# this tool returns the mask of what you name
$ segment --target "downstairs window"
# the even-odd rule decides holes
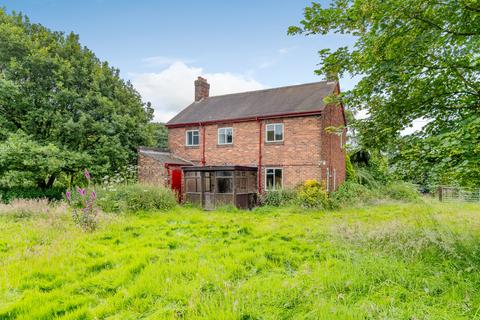
[[[275,190],[282,189],[283,185],[283,169],[279,168],[266,168],[266,189],[269,190]]]

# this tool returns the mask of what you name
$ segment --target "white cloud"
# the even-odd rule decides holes
[[[194,81],[198,76],[202,76],[206,78],[210,84],[210,96],[262,89],[263,85],[252,78],[241,74],[235,74],[227,72],[223,73],[204,73],[202,68],[190,66],[182,61],[175,61],[165,69],[159,72],[130,74],[134,87],[139,91],[144,101],[150,101],[155,109],[154,121],[167,122],[181,110],[194,101]]]
[[[177,62],[190,63],[194,62],[194,60],[190,59],[185,59],[172,57],[160,56],[155,56],[151,57],[147,57],[141,61],[148,67],[155,67],[169,65],[173,64]]]

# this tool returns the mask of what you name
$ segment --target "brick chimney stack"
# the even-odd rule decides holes
[[[195,101],[199,101],[203,99],[204,98],[208,98],[209,96],[209,91],[210,85],[205,78],[203,78],[199,76],[194,82],[195,88]]]

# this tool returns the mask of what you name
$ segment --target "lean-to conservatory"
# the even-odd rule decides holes
[[[197,204],[207,210],[212,210],[217,207],[230,204],[242,209],[250,209],[255,206],[257,199],[257,168],[244,166],[190,166],[182,168],[184,175],[185,201],[190,203]]]

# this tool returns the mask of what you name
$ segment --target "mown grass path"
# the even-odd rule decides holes
[[[96,232],[90,234],[82,232],[73,225],[68,216],[43,216],[27,218],[0,217],[0,319],[244,319],[480,319],[480,204],[410,204],[394,203],[334,212],[308,212],[290,208],[280,209],[262,208],[253,212],[205,212],[194,209],[179,208],[171,212],[107,217]]]

